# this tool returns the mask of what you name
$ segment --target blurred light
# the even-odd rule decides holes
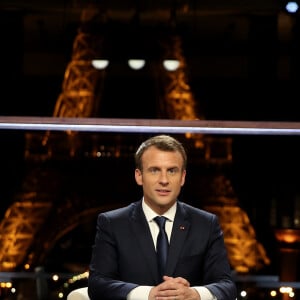
[[[174,71],[178,69],[179,65],[179,61],[174,59],[166,59],[168,60],[164,60],[163,63],[164,68],[169,71]]]
[[[11,288],[11,292],[12,294],[16,293],[16,289],[15,288]]]
[[[293,291],[289,293],[289,296],[290,298],[294,298],[295,297],[295,293]]]
[[[277,293],[275,290],[272,290],[270,293],[271,298],[272,297],[276,297]]]
[[[28,263],[24,265],[24,269],[28,270],[30,267],[30,265]]]
[[[55,275],[52,276],[53,281],[58,281],[59,277],[59,276],[55,274]]]
[[[138,70],[144,67],[145,65],[145,60],[141,59],[129,59],[128,62],[128,64],[132,69],[137,70]]]
[[[292,287],[280,287],[279,291],[281,292],[279,293],[284,293],[285,295],[285,293],[289,294],[289,293],[293,292],[293,291]]]
[[[243,298],[247,296],[247,292],[245,291],[241,291],[240,294],[242,298],[243,296]]]
[[[68,280],[69,285],[70,284],[74,283],[79,280],[88,278],[89,276],[89,271],[86,271],[86,272],[76,275],[75,275],[71,278]]]
[[[291,13],[295,13],[298,11],[299,7],[300,6],[296,3],[298,2],[291,1],[287,3],[285,7],[287,11],[287,12]]]
[[[102,59],[94,59],[96,60],[92,60],[92,63],[91,61],[93,67],[96,69],[102,70],[106,68],[108,66],[109,62],[108,60]]]
[[[276,229],[275,232],[275,236],[278,241],[285,243],[293,243],[300,242],[300,233],[298,230],[294,229]]]
[[[62,299],[64,296],[64,295],[61,291],[58,295],[58,298]]]

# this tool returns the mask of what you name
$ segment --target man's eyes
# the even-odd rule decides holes
[[[179,170],[177,168],[173,168],[168,170],[167,169],[167,173],[171,175],[173,175],[177,173],[178,173]],[[157,174],[161,172],[161,170],[157,168],[152,168],[149,170],[151,174]]]

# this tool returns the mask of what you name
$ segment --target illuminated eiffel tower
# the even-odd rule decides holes
[[[99,196],[98,182],[88,177],[89,186],[84,186],[84,182],[80,180],[80,174],[75,175],[70,167],[84,157],[86,161],[99,157],[120,158],[130,158],[140,141],[130,136],[91,134],[81,134],[71,131],[60,133],[49,132],[43,133],[28,133],[26,137],[25,158],[28,170],[23,183],[22,189],[14,198],[15,202],[9,207],[0,225],[0,271],[9,271],[19,269],[26,265],[29,269],[42,263],[58,240],[86,220],[97,215],[100,209],[105,210],[123,204],[110,199],[99,204]],[[231,138],[224,138],[186,133],[185,138],[195,159],[202,164],[215,167],[216,173],[209,178],[210,193],[206,195],[204,208],[217,214],[222,226],[232,268],[239,273],[247,273],[269,264],[269,260],[261,243],[257,241],[255,233],[246,212],[240,208],[230,180],[222,171],[222,167],[230,165],[232,160]],[[90,61],[100,55],[105,41],[100,33],[88,30],[96,24],[100,27],[105,17],[97,7],[88,7],[82,14],[82,24],[74,41],[71,60],[66,68],[61,92],[57,99],[53,114],[56,117],[65,117],[88,118],[97,116],[106,77],[106,70],[95,70]],[[186,62],[182,50],[181,39],[177,34],[171,34],[168,38],[160,40],[163,58],[171,55],[181,63],[175,72],[167,72],[161,65],[156,68],[154,75],[159,97],[158,118],[185,120],[205,119],[200,113],[188,82]],[[88,196],[83,192],[75,192],[76,188],[93,191]],[[71,178],[65,187],[65,177]],[[70,191],[64,194],[64,188]]]

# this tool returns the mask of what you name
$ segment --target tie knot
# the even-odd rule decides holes
[[[166,217],[162,216],[158,216],[154,218],[155,222],[157,223],[160,228],[160,229],[164,229],[165,227]]]

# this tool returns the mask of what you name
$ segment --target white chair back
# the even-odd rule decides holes
[[[72,291],[68,294],[67,299],[68,300],[90,300],[89,295],[88,297],[87,287],[82,287],[84,288],[79,288]]]

